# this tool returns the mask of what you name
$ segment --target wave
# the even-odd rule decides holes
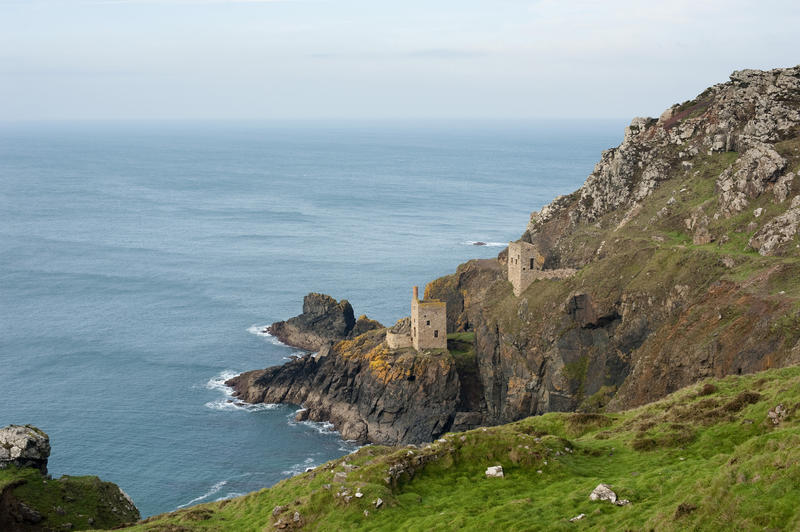
[[[237,399],[233,396],[233,389],[224,383],[239,374],[230,370],[226,370],[208,380],[205,386],[207,389],[219,391],[223,393],[223,397],[215,400],[207,402],[204,406],[212,410],[225,411],[229,410],[231,411],[240,410],[252,412],[277,409],[280,405],[276,404],[264,403],[253,404],[244,402]]]
[[[285,344],[269,333],[267,330],[268,325],[262,325],[254,324],[247,328],[248,332],[257,336],[264,338],[273,344],[279,346],[290,347]]]
[[[464,245],[467,245],[485,247],[504,247],[508,245],[508,243],[500,242],[473,241],[466,241],[461,243]]]
[[[295,476],[301,474],[305,472],[309,469],[315,467],[314,461],[314,457],[308,457],[301,463],[293,465],[289,470],[282,471],[282,474],[288,476]]]
[[[227,479],[214,484],[209,491],[202,495],[193,499],[190,501],[177,507],[179,509],[187,507],[204,500],[219,492],[227,483]]]

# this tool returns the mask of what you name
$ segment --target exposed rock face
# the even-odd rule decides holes
[[[721,173],[717,180],[717,187],[719,194],[720,212],[727,216],[743,211],[748,205],[750,199],[756,198],[766,191],[767,187],[775,184],[787,166],[787,162],[768,144],[757,144],[740,156],[736,163]]]
[[[451,427],[459,401],[459,380],[453,360],[448,354],[421,354],[411,349],[390,352],[384,342],[385,329],[335,344],[328,356],[317,358],[305,356],[281,366],[245,373],[227,381],[240,399],[253,403],[288,403],[301,405],[307,409],[307,419],[332,422],[344,439],[385,444],[428,442]]]
[[[12,464],[18,467],[33,467],[39,469],[43,474],[47,474],[47,462],[51,450],[48,436],[42,431],[35,427],[28,425],[23,426],[11,425],[0,429],[0,470]]]
[[[680,171],[690,171],[697,155],[733,151],[743,154],[736,165],[720,175],[717,185],[720,193],[719,214],[726,216],[742,210],[750,200],[776,185],[787,168],[786,161],[774,149],[774,143],[794,136],[800,126],[800,66],[769,71],[744,70],[732,73],[730,82],[710,87],[693,101],[671,107],[658,119],[636,117],[626,129],[623,142],[617,147],[604,151],[594,170],[580,189],[572,194],[558,198],[539,212],[533,213],[524,238],[548,254],[550,261],[570,267],[579,267],[591,259],[596,249],[584,248],[568,238],[576,226],[595,222],[617,210],[620,219],[637,203],[651,196],[660,184]]]
[[[338,301],[327,295],[315,293],[311,293],[304,297],[303,308],[303,313],[286,321],[275,322],[268,328],[268,332],[287,345],[311,351],[318,351],[324,347],[341,340],[352,338],[370,330],[382,328],[381,324],[362,315],[358,320],[355,319],[352,307],[347,300]]]
[[[451,332],[471,330],[478,319],[480,311],[479,305],[472,304],[483,300],[493,283],[504,278],[505,268],[495,260],[484,259],[470,261],[459,266],[455,274],[439,278],[427,284],[425,290],[425,299],[437,299],[446,303],[447,307],[447,331]]]
[[[771,220],[750,239],[749,244],[753,249],[757,250],[760,254],[765,256],[777,254],[782,245],[793,241],[798,232],[800,225],[800,196],[797,196],[792,202],[792,207],[787,211]]]

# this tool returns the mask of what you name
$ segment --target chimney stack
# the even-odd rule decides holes
[[[414,286],[413,289],[413,298],[414,300],[418,300],[420,298],[418,297],[419,293],[418,286]]]

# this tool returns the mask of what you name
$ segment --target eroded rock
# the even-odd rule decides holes
[[[273,336],[282,342],[288,345],[311,351],[319,351],[329,346],[333,343],[362,334],[370,330],[382,328],[381,324],[362,315],[357,321],[354,316],[353,308],[347,300],[337,301],[328,295],[316,293],[311,293],[304,297],[302,314],[285,321],[275,322],[266,330]]]
[[[19,467],[33,467],[39,469],[42,473],[47,474],[47,463],[51,449],[48,435],[39,429],[30,425],[21,426],[17,425],[10,425],[0,429],[0,469],[12,465]]]

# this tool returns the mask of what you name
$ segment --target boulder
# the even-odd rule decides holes
[[[47,464],[51,448],[48,435],[39,429],[30,425],[21,426],[17,425],[10,425],[0,429],[0,469],[6,468],[9,464],[19,467],[33,467],[39,469],[43,474],[47,474]]]
[[[717,179],[716,188],[719,195],[719,203],[722,214],[729,216],[740,212],[746,208],[750,199],[754,199],[761,195],[769,186],[777,182],[787,165],[787,161],[770,145],[758,144],[745,152],[733,165],[722,172]]]
[[[487,478],[503,478],[504,476],[503,469],[501,465],[491,466],[487,468],[485,474]]]
[[[782,420],[786,418],[787,414],[787,410],[783,404],[779,404],[773,408],[769,410],[768,414],[768,418],[773,425],[777,425],[781,423]]]
[[[602,500],[600,501],[607,500],[613,503],[617,501],[617,494],[613,491],[609,485],[601,483],[592,491],[589,498],[593,501]]]
[[[800,226],[800,206],[794,206],[796,202],[793,200],[791,208],[780,215],[771,220],[755,233],[749,242],[749,246],[757,251],[761,256],[769,256],[778,254],[779,249],[785,244],[794,240]]]
[[[589,497],[591,501],[608,501],[615,505],[622,506],[630,504],[630,501],[626,499],[619,499],[616,493],[612,490],[610,485],[601,483],[592,491]]]

